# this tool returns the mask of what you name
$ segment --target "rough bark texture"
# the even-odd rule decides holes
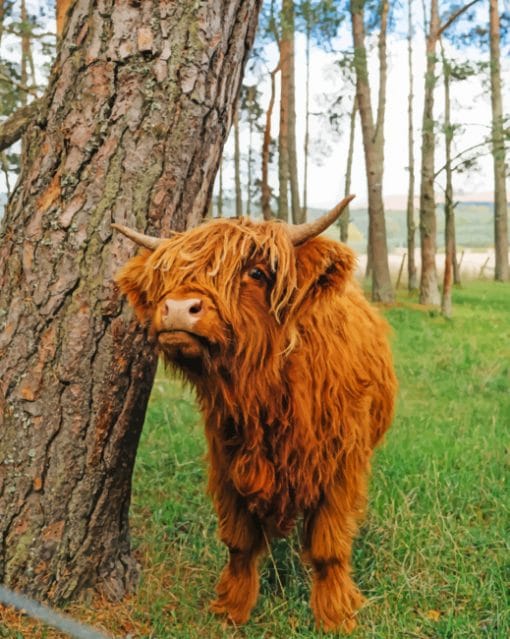
[[[500,57],[500,31],[498,5],[498,0],[490,0],[490,44],[492,124],[492,145],[494,172],[495,214],[495,280],[506,281],[510,280],[510,274],[508,253],[509,249],[508,234],[508,218],[506,184],[506,172],[502,97],[501,92]]]
[[[434,180],[434,157],[435,145],[433,108],[434,104],[436,49],[440,26],[437,0],[431,0],[431,11],[426,46],[426,65],[422,130],[421,161],[420,217],[421,267],[420,290],[420,303],[438,305],[440,301],[436,265],[436,222]]]
[[[78,0],[73,3],[49,86],[45,122],[30,128],[21,177],[6,212],[0,236],[0,581],[41,598],[56,601],[68,600],[86,587],[94,587],[112,598],[122,597],[136,582],[137,567],[130,554],[128,515],[133,464],[156,363],[151,346],[118,295],[111,278],[121,264],[136,251],[135,246],[110,230],[112,219],[159,235],[197,223],[206,212],[223,144],[229,130],[244,63],[255,32],[260,0],[217,0],[170,3],[147,0],[130,3]]]
[[[413,85],[413,70],[412,57],[413,53],[412,44],[413,33],[412,12],[412,0],[408,0],[408,75],[409,83],[408,106],[408,165],[409,177],[407,207],[407,213],[406,217],[407,221],[408,290],[413,291],[417,289],[417,273],[415,257],[415,237],[416,227],[414,219],[414,195],[415,175],[414,152],[413,98],[414,100]]]
[[[364,0],[351,0],[351,11],[353,38],[355,50],[356,93],[362,128],[368,191],[369,225],[369,251],[372,267],[372,301],[391,302],[395,299],[389,272],[384,209],[382,190],[384,159],[384,123],[386,76],[386,31],[388,7],[387,1],[383,0],[381,6],[381,32],[379,38],[379,61],[380,65],[378,105],[377,119],[375,125],[372,113],[371,98],[365,42],[364,15]]]

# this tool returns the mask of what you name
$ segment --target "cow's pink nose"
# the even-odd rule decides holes
[[[202,315],[204,307],[202,300],[198,298],[178,299],[168,298],[163,302],[162,313],[162,320],[165,327],[170,330],[191,330],[193,326]]]

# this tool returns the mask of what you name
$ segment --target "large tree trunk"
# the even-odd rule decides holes
[[[413,86],[413,70],[412,57],[413,53],[412,42],[413,34],[412,11],[412,0],[408,0],[408,75],[409,83],[408,106],[408,166],[409,176],[407,206],[407,213],[406,217],[407,221],[408,290],[413,291],[417,289],[417,273],[415,257],[415,235],[416,227],[414,219],[414,197],[415,175],[414,150],[413,97],[414,99]]]
[[[508,238],[508,219],[506,187],[503,112],[501,89],[500,62],[500,30],[498,6],[498,0],[490,0],[490,66],[492,117],[492,146],[494,173],[495,223],[494,227],[495,235],[495,279],[501,281],[509,281],[510,275],[508,253],[509,249]]]
[[[44,123],[30,127],[20,181],[5,213],[0,240],[0,582],[53,602],[67,600],[89,586],[118,599],[136,583],[137,566],[130,553],[128,514],[132,469],[156,363],[151,345],[118,295],[112,279],[115,272],[136,250],[132,243],[111,232],[112,219],[160,235],[196,224],[206,213],[222,147],[229,130],[244,63],[255,32],[260,0],[196,0],[166,5],[152,0],[136,3],[101,2],[98,7],[85,0],[75,0],[49,85]]]
[[[434,159],[435,145],[433,108],[434,104],[436,49],[440,26],[437,0],[431,0],[431,12],[426,47],[426,66],[422,128],[420,210],[421,269],[420,288],[420,303],[438,305],[440,304],[436,263],[436,222],[434,180]]]
[[[368,191],[369,225],[369,240],[372,269],[372,301],[392,302],[394,298],[389,269],[382,188],[384,157],[384,121],[386,78],[386,30],[388,7],[387,0],[381,0],[381,31],[379,39],[379,60],[380,66],[378,108],[377,119],[375,127],[372,112],[370,87],[368,77],[368,68],[365,44],[364,15],[364,0],[351,0],[351,10],[353,37],[355,50],[355,63],[357,91],[356,92],[362,128]]]

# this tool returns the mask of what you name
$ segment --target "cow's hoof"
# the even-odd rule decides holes
[[[229,622],[235,625],[241,625],[247,622],[249,618],[250,612],[234,609],[226,602],[221,598],[211,601],[209,608],[212,613],[222,616],[226,616]]]

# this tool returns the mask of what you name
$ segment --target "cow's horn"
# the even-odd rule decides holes
[[[165,239],[143,234],[121,224],[113,223],[112,222],[111,227],[117,230],[136,243],[142,246],[151,250],[154,250],[160,246],[165,240]]]
[[[298,246],[317,236],[325,230],[336,221],[350,202],[354,199],[355,195],[349,195],[341,201],[338,205],[315,221],[298,225],[287,225],[287,232],[294,246]]]

